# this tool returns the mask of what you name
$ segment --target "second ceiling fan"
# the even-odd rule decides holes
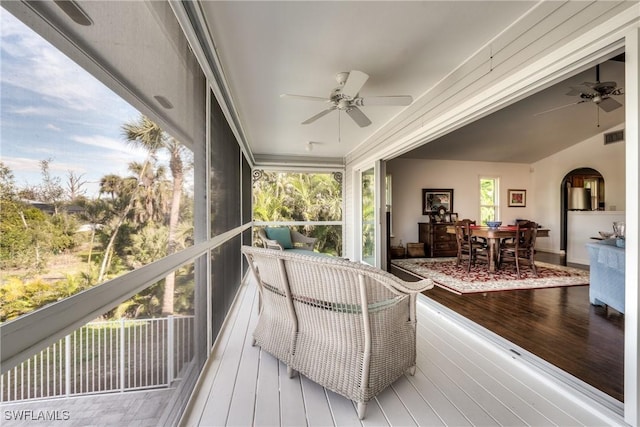
[[[565,95],[572,96],[579,96],[581,99],[575,102],[557,107],[535,114],[538,115],[547,113],[575,105],[588,102],[596,104],[599,108],[608,113],[622,106],[622,104],[610,96],[624,95],[624,88],[618,87],[615,81],[600,82],[600,64],[596,66],[596,82],[584,82],[580,85],[576,86],[571,86],[569,92]]]
[[[411,96],[406,95],[386,96],[360,97],[359,93],[369,77],[367,74],[353,69],[352,71],[339,73],[335,76],[339,86],[333,90],[328,98],[312,96],[287,94],[282,94],[281,98],[290,98],[326,102],[331,104],[328,108],[302,122],[302,124],[309,124],[314,122],[320,118],[335,110],[344,111],[351,117],[358,126],[365,127],[372,123],[370,120],[359,107],[370,106],[405,106],[410,105],[413,100]]]

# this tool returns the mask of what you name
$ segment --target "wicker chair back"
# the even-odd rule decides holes
[[[296,371],[323,386],[356,402],[359,416],[363,418],[367,402],[408,371],[414,371],[416,360],[416,324],[415,307],[417,294],[433,287],[432,281],[406,282],[380,269],[338,258],[317,257],[283,251],[243,246],[243,251],[258,282],[261,298],[259,319],[254,334],[254,340],[261,348],[287,364],[290,374]]]

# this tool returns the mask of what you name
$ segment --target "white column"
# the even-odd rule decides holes
[[[376,266],[385,270],[387,269],[387,258],[390,254],[387,254],[387,241],[386,236],[387,232],[386,215],[386,162],[382,160],[378,160],[375,164],[375,177],[376,187],[375,191],[376,233]]]
[[[626,191],[626,221],[625,316],[625,380],[624,395],[625,421],[631,425],[640,425],[640,417],[638,411],[639,387],[640,381],[638,365],[639,359],[638,347],[640,326],[639,319],[640,295],[638,291],[638,286],[640,279],[638,264],[640,260],[638,250],[640,238],[638,223],[639,217],[639,200],[640,178],[639,171],[640,159],[638,147],[639,138],[640,104],[640,72],[639,68],[640,46],[640,29],[637,27],[630,30],[625,39],[625,105]]]

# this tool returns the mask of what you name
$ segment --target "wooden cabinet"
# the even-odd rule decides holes
[[[454,224],[452,223],[418,223],[419,227],[419,242],[424,243],[425,245],[425,252],[427,257],[453,257],[457,255],[457,243],[454,234],[447,233],[446,227]]]

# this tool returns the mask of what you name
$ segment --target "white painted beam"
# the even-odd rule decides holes
[[[625,377],[624,397],[625,403],[625,421],[631,425],[640,425],[640,417],[638,409],[640,376],[638,344],[640,340],[639,314],[640,302],[640,295],[638,291],[638,284],[640,280],[640,272],[638,268],[639,258],[639,244],[640,236],[638,224],[640,211],[639,207],[640,175],[638,170],[640,165],[640,154],[638,146],[640,138],[640,132],[639,127],[640,115],[640,30],[637,26],[629,31],[625,39],[625,115],[626,127],[625,132],[626,148],[626,242],[625,291],[625,365],[624,369]]]

